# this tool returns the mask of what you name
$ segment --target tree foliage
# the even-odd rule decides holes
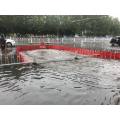
[[[64,35],[74,35],[76,34],[90,36],[96,36],[115,35],[120,35],[120,21],[116,18],[106,15],[38,15],[40,16],[34,15],[1,15],[0,18],[0,33],[3,33],[7,35],[16,33],[17,34],[23,34],[21,35],[29,34],[33,34],[38,35],[45,34]]]

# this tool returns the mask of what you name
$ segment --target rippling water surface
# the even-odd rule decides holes
[[[57,105],[62,104],[69,104],[67,105],[76,104],[88,104],[86,105],[93,104],[120,104],[120,63],[119,61],[111,60],[106,60],[94,58],[86,57],[85,58],[81,58],[78,60],[67,61],[55,62],[49,62],[49,63],[33,65],[34,64],[18,65],[0,67],[0,104],[30,104],[28,105],[35,104],[40,104],[44,105],[48,104],[52,105],[57,104]],[[48,52],[44,52],[41,57],[45,56]],[[38,55],[40,55],[40,51],[39,50]]]

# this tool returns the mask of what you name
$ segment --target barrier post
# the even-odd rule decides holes
[[[33,41],[32,40],[32,36],[31,39],[30,38],[31,41],[31,45]]]
[[[75,44],[75,36],[73,39],[74,49],[76,47]]]
[[[62,36],[62,45],[64,40]]]
[[[96,38],[95,36],[94,39],[94,43],[96,39]]]
[[[49,44],[50,42],[50,38],[48,36],[47,40]]]

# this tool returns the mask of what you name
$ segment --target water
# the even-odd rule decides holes
[[[35,64],[17,65],[0,67],[0,104],[23,104],[27,105],[27,104],[31,105],[35,104],[46,105],[58,105],[62,104],[69,105],[75,104],[80,105],[88,104],[87,105],[93,104],[91,105],[98,104],[96,105],[103,104],[120,104],[119,102],[120,90],[120,63],[119,61],[111,60],[107,60],[87,57],[79,56],[82,58],[78,60],[66,61],[56,62],[52,62],[41,64],[33,65]],[[46,58],[48,54],[50,54],[49,50],[48,49],[48,53],[47,50],[42,55],[40,51],[34,52],[37,56],[37,52],[40,57],[44,57]],[[63,53],[69,56],[73,56],[72,55],[68,53]],[[53,52],[52,55],[54,57]]]

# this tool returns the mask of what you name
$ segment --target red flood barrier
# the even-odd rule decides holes
[[[117,53],[109,51],[91,50],[83,48],[76,48],[70,47],[59,45],[47,45],[47,47],[46,45],[47,49],[52,49],[63,50],[73,52],[79,54],[87,55],[99,58],[107,59],[111,59],[120,60],[120,53]]]
[[[24,56],[19,52],[31,50],[41,49],[45,49],[46,47],[46,45],[45,44],[41,44],[39,45],[27,45],[17,46],[16,49],[17,58],[19,62],[28,62],[30,60],[26,60],[25,56]]]
[[[21,55],[20,52],[29,50],[44,49],[53,49],[67,51],[72,52],[76,54],[79,54],[86,55],[98,58],[107,59],[111,59],[120,60],[120,53],[117,52],[117,53],[109,51],[92,50],[84,48],[76,48],[65,45],[50,45],[41,44],[37,45],[28,45],[18,46],[17,45],[16,50],[18,56],[20,54],[20,61],[23,62],[24,62],[24,57]]]
[[[17,46],[16,49],[17,52],[25,51],[30,50],[43,49],[47,48],[46,47],[46,45],[42,44],[38,45],[29,45]]]
[[[21,62],[25,62],[24,57],[21,53],[17,53],[17,61]]]

